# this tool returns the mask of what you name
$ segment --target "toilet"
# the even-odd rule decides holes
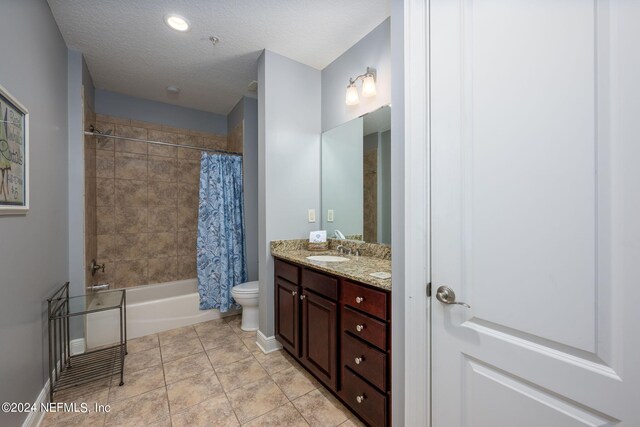
[[[259,281],[250,281],[234,286],[231,291],[232,296],[236,302],[242,306],[242,318],[241,329],[245,331],[254,331],[258,330],[259,324]]]

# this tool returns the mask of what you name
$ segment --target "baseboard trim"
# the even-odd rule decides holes
[[[35,405],[38,409],[35,411],[29,411],[27,418],[23,421],[22,427],[39,427],[44,417],[45,413],[40,410],[42,404],[46,404],[49,400],[50,383],[48,379],[43,388],[40,392],[35,402]]]
[[[22,427],[39,427],[43,420],[46,413],[41,411],[42,404],[45,404],[49,402],[49,395],[51,384],[48,378],[43,388],[40,392],[34,404],[38,409],[35,411],[29,411],[27,418],[23,421]],[[71,340],[69,350],[71,355],[80,354],[86,352],[86,342],[84,338]],[[57,367],[60,368],[60,362],[58,362]],[[55,371],[53,371],[51,375],[55,375]]]
[[[275,336],[268,337],[264,335],[261,331],[257,331],[256,338],[256,342],[257,346],[261,349],[263,353],[268,354],[282,349],[282,345],[276,340]]]
[[[83,338],[78,338],[80,339],[75,339],[70,341],[70,353],[73,357],[75,355],[84,353],[86,349],[86,340]]]

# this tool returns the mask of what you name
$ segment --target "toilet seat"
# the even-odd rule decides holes
[[[232,290],[233,293],[244,294],[258,293],[259,291],[259,281],[250,281],[252,282],[248,282],[242,283],[233,287]]]

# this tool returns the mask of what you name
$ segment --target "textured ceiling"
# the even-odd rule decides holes
[[[228,113],[247,90],[248,83],[257,79],[256,64],[262,49],[267,49],[318,69],[322,69],[373,29],[389,15],[389,0],[119,0],[47,0],[69,48],[83,53],[97,88],[222,114]],[[176,13],[188,19],[192,25],[189,32],[179,33],[168,28],[162,20],[166,13]],[[167,85],[177,85],[181,90],[180,94],[169,96],[166,91]],[[212,34],[221,40],[215,47],[207,40]]]

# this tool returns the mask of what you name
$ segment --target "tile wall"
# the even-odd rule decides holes
[[[96,162],[96,235],[98,263],[106,263],[106,270],[95,277],[102,283],[110,283],[113,288],[118,288],[196,278],[196,250],[200,161],[200,151],[183,148],[164,146],[135,141],[116,140],[97,136],[95,144]],[[242,145],[230,147],[226,136],[171,127],[145,122],[96,114],[96,128],[113,135],[160,141],[206,148],[241,152]]]

